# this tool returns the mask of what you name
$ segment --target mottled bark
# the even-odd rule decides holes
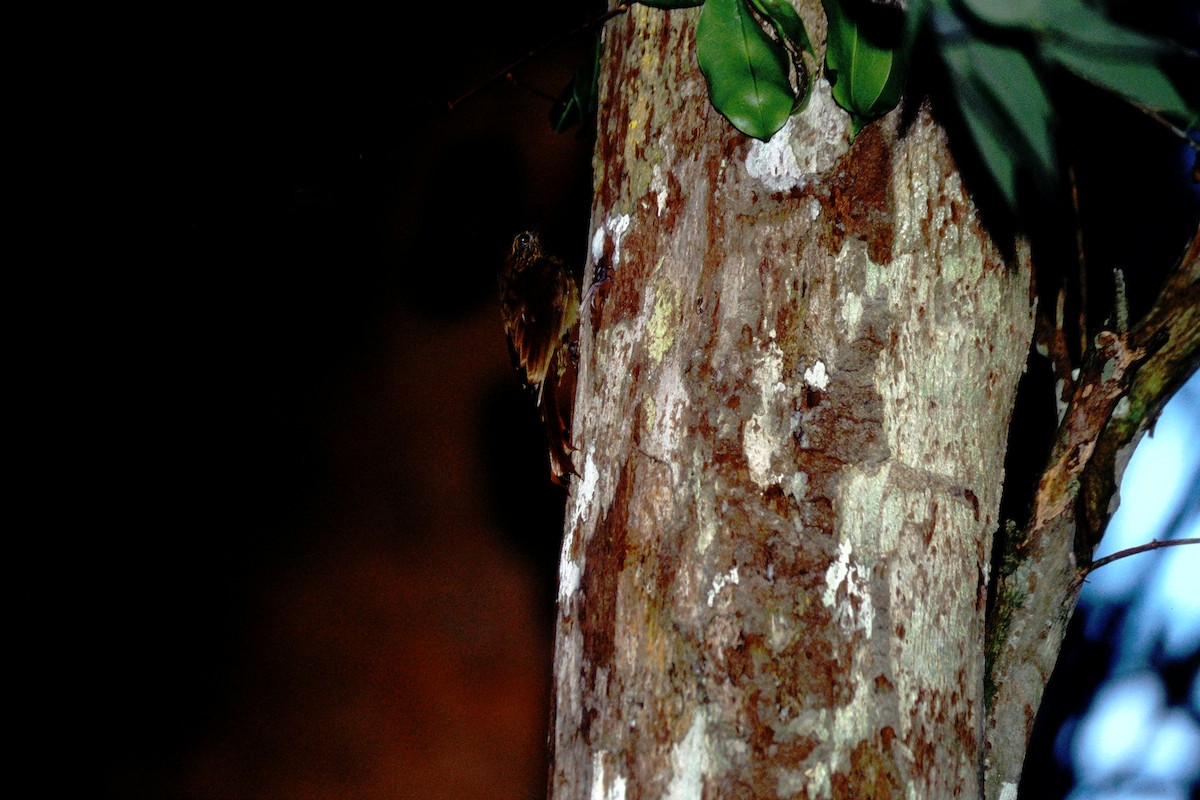
[[[946,150],[942,131],[922,112],[901,136],[894,115],[868,127],[850,144],[848,122],[819,80],[809,107],[768,144],[748,140],[711,109],[693,54],[694,13],[636,7],[606,27],[590,259],[613,264],[613,280],[584,314],[574,436],[580,478],[572,487],[561,563],[551,790],[554,798],[693,797],[977,797],[983,792],[984,612],[992,531],[996,529],[1008,419],[1033,328],[1027,263],[1005,264],[985,233]],[[818,43],[825,34],[816,2],[800,5]]]

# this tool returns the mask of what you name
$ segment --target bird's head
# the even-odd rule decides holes
[[[514,239],[510,258],[527,264],[542,254],[539,236],[537,232],[532,230],[521,231]]]

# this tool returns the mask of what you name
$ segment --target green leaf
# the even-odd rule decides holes
[[[1102,11],[1082,0],[914,0],[909,9],[920,8],[920,19],[909,19],[905,38],[913,42],[922,28],[931,34],[945,64],[966,127],[984,163],[1008,204],[1015,210],[1019,185],[1030,176],[1044,187],[1058,178],[1054,133],[1056,115],[1045,82],[1050,66],[1061,67],[1090,83],[1113,92],[1142,107],[1191,125],[1198,118],[1158,64],[1158,58],[1172,51],[1166,42],[1113,23]]]
[[[961,4],[972,17],[987,24],[999,27],[1017,27],[1029,29],[1040,29],[1053,15],[1060,12],[1061,2],[1053,9],[1047,8],[1046,0],[960,0]]]
[[[840,0],[822,0],[828,21],[828,32],[826,56],[826,71],[830,81],[834,100],[851,114],[853,133],[857,133],[864,125],[882,116],[896,106],[903,92],[905,67],[902,56],[898,57],[896,49],[884,46],[865,35],[861,21],[847,14]]]
[[[1007,124],[973,78],[973,68],[965,48],[943,48],[942,56],[952,76],[952,83],[964,121],[983,162],[1010,209],[1017,208],[1016,179],[1018,168],[1018,148],[1011,147],[1006,139],[1015,138],[1010,134],[1006,136],[1003,131]]]
[[[792,114],[798,112],[807,104],[813,81],[813,69],[805,57],[806,53],[813,57],[815,66],[815,50],[812,44],[803,21],[792,5],[784,0],[749,0],[756,10],[772,24],[786,48],[800,85],[796,89],[796,98],[793,104]]]
[[[768,36],[741,0],[706,0],[696,27],[697,54],[701,71],[705,76],[712,105],[740,131],[752,137],[767,140],[785,124],[796,98],[788,76],[788,56],[783,46]]]
[[[1061,0],[1059,5],[1042,27],[1045,38],[1066,40],[1074,48],[1111,56],[1123,55],[1127,57],[1151,58],[1164,54],[1169,48],[1166,42],[1112,22],[1103,12],[1078,0]]]
[[[983,97],[994,106],[1005,121],[1004,128],[1011,136],[1020,140],[1009,143],[1033,158],[1031,167],[1039,170],[1039,177],[1047,181],[1057,176],[1057,160],[1055,156],[1053,130],[1054,111],[1045,87],[1027,57],[1018,50],[990,43],[981,39],[969,39],[961,45],[970,61],[972,73],[968,78],[977,84]]]
[[[976,147],[994,182],[1011,210],[1017,209],[1017,199],[1016,180],[1019,165],[1014,152],[1006,143],[995,123],[995,118],[986,112],[986,104],[978,102],[962,102],[960,107]]]
[[[905,13],[903,32],[901,39],[901,47],[906,54],[911,52],[917,39],[927,22],[933,9],[932,0],[909,0]]]
[[[1059,175],[1054,141],[1054,111],[1046,89],[1033,64],[1020,50],[995,44],[976,37],[959,35],[952,18],[941,19],[943,37],[939,39],[940,50],[966,126],[987,169],[1011,210],[1016,210],[1018,179],[1026,174],[1044,187],[1053,184]]]
[[[792,5],[784,0],[750,0],[755,9],[770,21],[790,49],[815,54],[814,49],[803,21]]]
[[[652,7],[663,9],[682,8],[699,6],[703,4],[706,0],[635,0],[640,4]]]
[[[1048,41],[1042,45],[1042,54],[1087,81],[1119,95],[1134,103],[1164,115],[1169,116],[1189,127],[1197,118],[1197,110],[1191,109],[1159,66],[1152,60],[1083,49],[1067,43]]]
[[[549,115],[552,128],[555,132],[562,132],[594,116],[597,108],[597,82],[600,54],[600,38],[597,34],[594,38],[593,51],[572,77],[551,109]]]

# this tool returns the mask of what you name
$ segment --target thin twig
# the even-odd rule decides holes
[[[576,28],[557,36],[528,52],[500,70],[481,83],[476,85],[459,97],[446,103],[450,111],[501,79],[507,78],[515,81],[512,77],[512,71],[523,64],[564,41],[604,23],[610,19],[629,10],[631,3],[621,3],[603,14],[588,21]]]
[[[1172,123],[1150,108],[1135,102],[1129,101],[1145,115],[1167,129],[1175,136],[1187,144],[1194,153],[1200,156],[1200,143],[1187,132]]]
[[[1116,552],[1093,562],[1082,571],[1084,575],[1088,574],[1098,568],[1119,559],[1140,553],[1162,548],[1190,544],[1200,544],[1200,538],[1183,538],[1168,540],[1152,540],[1147,543]]]
[[[1088,333],[1087,318],[1087,306],[1086,257],[1083,238],[1082,221],[1079,202],[1077,181],[1074,166],[1068,168],[1075,227],[1078,264],[1078,295],[1079,299],[1078,322],[1079,329],[1078,334],[1080,345],[1079,357],[1081,361],[1087,350]]]
[[[558,98],[516,78],[512,73],[508,73],[505,77],[510,83],[519,88],[527,91],[551,102],[556,102]]]

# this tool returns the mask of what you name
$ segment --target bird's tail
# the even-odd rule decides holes
[[[540,388],[540,407],[548,441],[551,478],[555,483],[564,486],[568,484],[570,474],[578,476],[571,453],[576,449],[571,443],[572,417],[577,372],[575,361],[569,346],[562,346],[557,355],[559,363],[548,371],[545,382]]]

